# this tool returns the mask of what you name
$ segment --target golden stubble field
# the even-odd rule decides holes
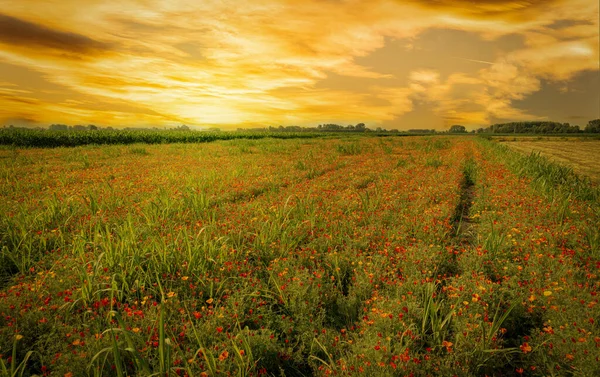
[[[596,184],[600,183],[600,140],[596,139],[576,138],[546,138],[516,137],[518,138],[497,139],[515,150],[528,154],[534,152],[538,152],[556,162],[562,164],[572,167],[577,174],[583,175],[588,177]]]

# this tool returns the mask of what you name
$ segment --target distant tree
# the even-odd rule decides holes
[[[88,129],[91,130],[98,130],[98,127],[96,125],[90,124],[89,126],[88,124]]]
[[[53,124],[49,126],[49,129],[55,131],[66,131],[70,128],[67,125],[63,124]]]
[[[354,129],[359,132],[364,132],[366,129],[366,125],[363,123],[359,123],[355,125]]]
[[[452,133],[466,133],[466,129],[464,126],[460,125],[452,125],[449,132]]]
[[[584,130],[584,132],[593,133],[600,133],[600,119],[595,119],[589,121]]]

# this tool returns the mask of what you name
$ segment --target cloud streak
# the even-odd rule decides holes
[[[109,51],[109,46],[83,35],[72,32],[65,32],[56,30],[34,23],[26,21],[13,17],[4,14],[0,14],[0,43],[13,46],[49,49],[64,51],[69,53],[84,54],[96,54]]]

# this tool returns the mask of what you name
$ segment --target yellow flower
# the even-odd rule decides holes
[[[548,291],[544,291],[543,294],[545,296],[550,296],[552,295],[552,291],[546,290]]]
[[[19,334],[15,335],[15,340],[18,340],[16,341],[23,339],[23,336]]]
[[[171,298],[175,296],[176,294],[177,293],[170,291],[172,292],[168,292],[167,295],[167,297]]]

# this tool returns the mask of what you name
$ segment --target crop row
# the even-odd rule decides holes
[[[274,138],[279,139],[310,138],[323,137],[323,134],[315,133],[231,132],[170,131],[102,130],[69,131],[10,129],[0,130],[0,145],[10,145],[18,147],[70,147],[86,145],[129,144],[141,143],[152,144],[177,143],[201,143],[219,140],[252,139]]]

